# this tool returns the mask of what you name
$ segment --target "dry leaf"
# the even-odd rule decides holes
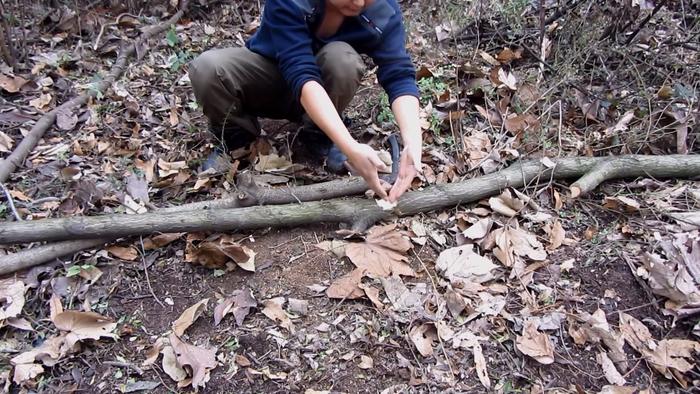
[[[165,233],[144,239],[144,250],[152,250],[161,248],[181,238],[185,233]]]
[[[505,48],[496,56],[496,60],[503,64],[507,64],[522,57],[523,49],[518,47],[515,51],[509,48]]]
[[[682,374],[689,371],[694,368],[695,365],[693,353],[700,353],[700,342],[677,339],[665,339],[658,342],[654,340],[646,326],[641,322],[632,316],[625,313],[620,313],[620,329],[624,338],[628,344],[643,356],[650,365],[668,379],[676,378],[683,385]]]
[[[451,248],[441,252],[436,262],[435,268],[439,272],[454,285],[468,283],[476,283],[480,284],[496,278],[496,274],[494,271],[499,267],[494,264],[490,258],[480,255],[474,251],[474,245],[467,244],[460,247]]]
[[[538,323],[533,319],[530,319],[525,322],[523,329],[523,335],[516,338],[516,347],[523,353],[531,357],[542,364],[550,364],[554,362],[554,347],[548,335],[537,330]]]
[[[323,241],[315,245],[317,248],[334,253],[339,259],[346,256],[345,252],[345,248],[348,242],[334,239],[329,241]]]
[[[76,349],[75,345],[70,347],[66,346],[66,334],[62,334],[54,337],[47,338],[40,346],[36,347],[29,351],[20,354],[11,359],[10,362],[13,365],[25,364],[32,363],[36,361],[41,362],[43,365],[51,367],[58,363],[59,359],[65,355],[72,352]]]
[[[597,356],[596,360],[603,370],[605,376],[609,383],[616,385],[623,386],[627,383],[626,382],[611,360],[605,352],[600,352]]]
[[[171,346],[174,351],[178,364],[183,367],[190,367],[192,378],[191,384],[193,388],[204,387],[210,378],[210,370],[217,366],[216,357],[216,350],[199,347],[185,343],[178,337],[174,334],[170,334],[169,338]]]
[[[225,268],[232,269],[237,266],[247,271],[255,272],[255,259],[256,253],[247,247],[240,244],[234,240],[233,236],[227,235],[219,235],[213,240],[204,241],[196,245],[192,242],[197,238],[188,236],[188,242],[186,248],[185,262],[197,263],[211,269],[221,269]],[[229,264],[232,261],[235,265]]]
[[[477,341],[474,345],[472,349],[475,363],[476,370],[480,381],[485,388],[490,389],[490,380],[487,369],[485,357],[484,357],[481,345]]]
[[[391,276],[386,278],[382,277],[380,279],[384,288],[385,293],[391,302],[396,312],[411,311],[416,311],[422,309],[422,296],[416,291],[412,291],[408,289],[399,276]]]
[[[302,166],[295,164],[283,157],[281,157],[274,153],[267,155],[259,155],[256,163],[254,169],[260,172],[293,172],[301,168]]]
[[[382,277],[386,277],[393,274],[398,275],[415,276],[413,269],[406,262],[409,260],[405,254],[411,247],[411,241],[399,231],[396,230],[397,224],[391,224],[383,226],[376,226],[369,230],[364,242],[360,243],[349,243],[346,247],[346,254],[357,268],[364,269],[366,273]]]
[[[241,327],[245,318],[250,312],[250,309],[257,307],[257,302],[253,296],[252,291],[248,289],[234,291],[233,296],[227,298],[220,301],[216,307],[214,313],[214,323],[217,327],[223,319],[229,312],[233,313],[237,326]]]
[[[529,130],[533,131],[538,129],[540,125],[539,119],[535,116],[531,114],[517,114],[509,117],[505,119],[504,124],[505,129],[514,135],[518,135],[524,132]]]
[[[365,295],[365,291],[359,287],[361,280],[364,275],[364,269],[357,268],[349,273],[337,279],[326,289],[326,293],[329,298],[346,299],[355,299],[363,297]]]
[[[535,235],[519,228],[509,226],[495,230],[491,233],[495,236],[495,241],[497,246],[494,250],[494,254],[499,260],[503,264],[508,267],[512,267],[518,257],[527,257],[536,261],[542,261],[546,259],[547,253]]]
[[[11,138],[6,134],[1,131],[0,132],[0,152],[10,152],[13,146],[14,142],[12,138]]]
[[[475,240],[480,239],[486,236],[490,230],[493,224],[493,220],[490,218],[482,218],[472,225],[467,229],[463,231],[462,235],[470,239]]]
[[[514,91],[517,90],[517,80],[515,76],[514,76],[512,72],[506,72],[503,68],[499,68],[498,73],[498,79],[501,84],[505,86],[509,89]]]
[[[48,94],[41,94],[39,97],[29,101],[29,104],[33,107],[39,110],[42,110],[50,104],[53,98],[50,94],[46,93]]]
[[[44,372],[44,368],[39,364],[29,363],[31,364],[20,364],[15,366],[14,369],[13,382],[17,384],[21,384],[29,380],[33,379],[39,375]]]
[[[172,379],[177,382],[183,382],[187,377],[187,371],[178,363],[176,355],[174,350],[172,346],[167,346],[162,349],[161,353],[163,354],[162,365],[163,371]]]
[[[186,161],[169,162],[163,161],[165,160],[159,158],[157,163],[159,170],[159,177],[164,178],[180,173],[180,170],[188,169]]]
[[[424,357],[432,356],[433,352],[432,344],[437,338],[437,333],[434,325],[427,323],[417,326],[412,327],[409,333],[409,337],[419,352]]]
[[[605,312],[600,309],[591,314],[584,312],[574,318],[568,317],[569,325],[568,330],[569,334],[577,345],[583,345],[587,342],[597,343],[602,342],[609,350],[608,354],[620,371],[626,371],[628,367],[624,350],[624,340],[621,334],[611,329],[606,319]],[[582,323],[580,327],[575,324],[575,320]]]
[[[364,355],[360,355],[361,360],[358,366],[361,369],[370,369],[374,367],[374,362],[372,358],[368,356]]]
[[[0,280],[0,328],[6,324],[6,320],[8,319],[17,317],[21,312],[25,303],[25,286],[24,282],[15,278],[6,279]]]
[[[68,310],[57,314],[52,321],[57,328],[63,331],[67,331],[66,342],[67,346],[71,347],[76,343],[85,339],[93,339],[97,340],[103,337],[111,338],[117,340],[118,336],[111,332],[117,327],[117,323],[110,319],[94,312],[83,312],[72,310]]]
[[[560,221],[556,220],[550,228],[546,227],[545,230],[549,235],[549,244],[546,250],[554,250],[560,247],[565,239],[565,232]]]
[[[0,74],[0,87],[4,90],[9,93],[15,93],[19,92],[22,87],[29,82],[29,81],[21,77],[12,75]]]
[[[183,335],[187,328],[189,328],[194,322],[202,313],[205,309],[206,310],[209,299],[210,298],[206,298],[186,309],[180,316],[177,320],[172,323],[172,328],[174,333],[179,337]]]
[[[262,311],[263,314],[269,318],[282,327],[286,329],[291,333],[295,332],[294,326],[288,314],[284,311],[282,307],[286,300],[282,297],[278,297],[272,299],[266,300],[262,302],[264,308]]]
[[[605,197],[603,207],[614,210],[623,210],[630,213],[638,211],[640,209],[640,205],[637,201],[632,198],[624,196],[619,196],[615,197]]]
[[[107,248],[108,252],[114,256],[120,259],[128,261],[132,261],[136,260],[139,256],[137,249],[132,246],[128,246],[124,247],[120,246],[111,246]]]
[[[164,338],[161,337],[157,339],[155,343],[145,354],[146,357],[142,363],[142,366],[150,366],[156,362],[159,355],[162,351],[164,346]]]

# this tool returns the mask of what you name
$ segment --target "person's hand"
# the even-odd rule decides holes
[[[349,152],[344,152],[348,158],[348,164],[352,172],[357,175],[362,176],[368,185],[380,199],[387,199],[387,194],[385,189],[379,179],[378,171],[386,171],[387,167],[382,161],[375,150],[368,145],[357,143],[350,147]]]
[[[420,158],[416,161],[415,156],[415,152],[412,152],[406,147],[401,154],[399,172],[397,178],[389,193],[388,200],[393,203],[397,201],[400,196],[406,192],[411,185],[419,170],[417,166],[420,165]]]

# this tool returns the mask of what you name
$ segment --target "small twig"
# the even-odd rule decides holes
[[[117,367],[133,369],[138,375],[143,375],[144,371],[140,368],[134,364],[126,362],[114,361],[103,361],[102,364],[105,365],[113,366]]]
[[[135,15],[125,12],[126,13],[119,14],[114,22],[112,22],[105,24],[101,26],[100,31],[93,46],[93,50],[95,51],[98,49],[100,41],[104,33],[106,27],[111,26],[118,25],[121,21],[122,17],[129,16],[135,19],[139,19],[139,17]]]
[[[142,236],[140,236],[141,256],[145,275],[148,287],[151,294],[154,299],[161,307],[166,308],[165,306],[154,293],[150,280],[148,272],[148,268],[145,257],[145,249]]]
[[[0,182],[0,187],[4,193],[6,198],[8,202],[9,207],[14,216],[17,221],[22,221],[21,217],[17,211],[12,197],[9,191],[5,186],[4,183]]]
[[[641,30],[660,10],[669,0],[661,0],[655,7],[652,11],[651,14],[646,17],[640,24],[637,28],[628,38],[625,45],[629,45]]]

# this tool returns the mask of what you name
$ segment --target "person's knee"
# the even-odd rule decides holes
[[[204,89],[219,78],[220,61],[218,56],[214,50],[210,50],[201,54],[190,63],[188,72],[191,84],[195,90]]]
[[[365,71],[365,66],[361,57],[352,46],[344,42],[332,42],[323,47],[318,55],[318,63],[321,70],[325,77],[340,78],[354,77],[361,78]]]

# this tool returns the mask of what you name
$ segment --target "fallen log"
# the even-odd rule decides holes
[[[5,182],[14,171],[23,163],[26,158],[36,146],[45,133],[54,123],[59,113],[70,113],[75,109],[85,104],[90,98],[102,93],[116,80],[121,76],[126,69],[128,58],[142,48],[147,48],[144,43],[153,36],[166,30],[181,18],[187,6],[188,0],[183,0],[180,8],[170,19],[143,32],[139,38],[120,53],[106,77],[86,92],[64,103],[42,116],[8,157],[0,161],[0,182]]]
[[[115,238],[156,233],[203,231],[237,231],[271,227],[284,227],[323,222],[343,222],[351,224],[355,229],[364,229],[378,221],[395,215],[405,216],[475,201],[498,193],[508,187],[520,187],[535,180],[565,179],[583,176],[604,161],[620,170],[612,173],[618,178],[649,176],[658,178],[693,177],[700,175],[700,156],[693,155],[646,156],[640,155],[628,155],[612,158],[590,158],[586,157],[557,159],[553,168],[546,167],[539,161],[527,161],[516,164],[502,171],[457,183],[436,185],[417,191],[406,193],[393,211],[384,211],[373,200],[361,199],[341,199],[272,206],[258,206],[235,209],[221,209],[181,212],[158,212],[135,215],[112,215],[55,219],[46,219],[5,224],[0,230],[0,244],[99,238]]]
[[[297,202],[312,201],[352,196],[364,193],[368,188],[366,182],[360,177],[352,177],[315,184],[293,187],[262,188],[257,186],[252,177],[242,173],[237,180],[237,193],[233,196],[225,198],[191,203],[170,207],[158,209],[158,213],[228,209],[259,205],[289,204]],[[0,276],[15,272],[48,262],[61,257],[71,255],[83,250],[99,247],[116,240],[112,238],[101,238],[99,239],[83,239],[57,242],[26,249],[8,255],[0,256]]]

